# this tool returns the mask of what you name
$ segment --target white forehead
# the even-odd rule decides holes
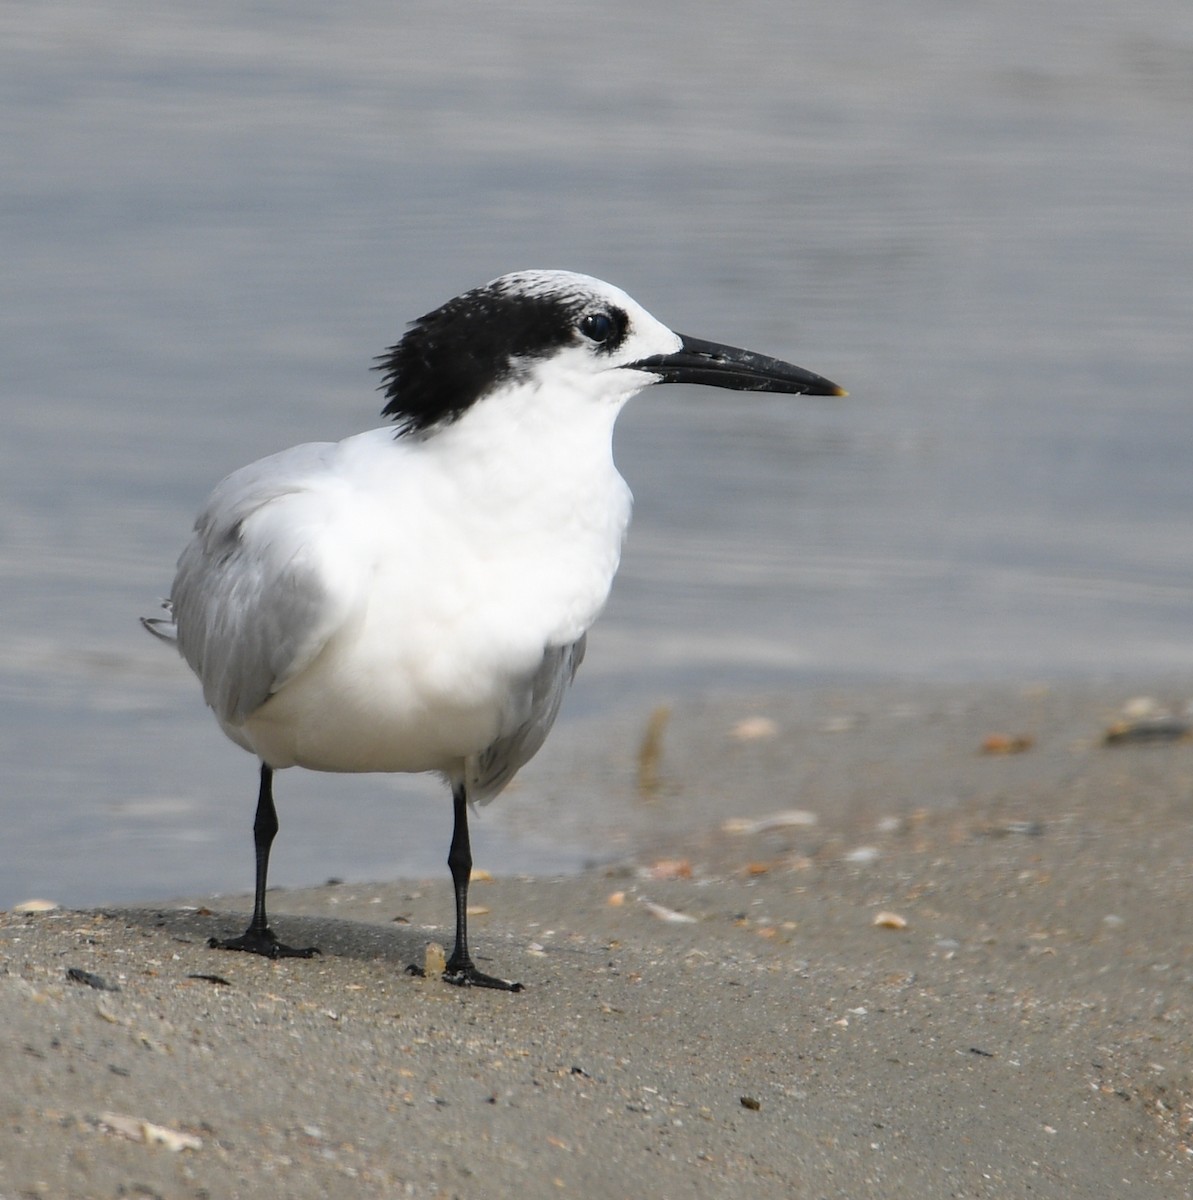
[[[604,281],[588,275],[564,270],[524,270],[504,274],[486,285],[499,293],[523,295],[532,298],[556,297],[581,303],[598,302],[602,301],[615,304],[632,313],[644,312],[640,305],[621,289]]]

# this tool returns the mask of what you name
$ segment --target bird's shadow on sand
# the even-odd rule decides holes
[[[324,917],[284,915],[270,922],[281,940],[294,947],[317,946],[323,957],[389,962],[402,968],[411,963],[422,963],[428,941],[436,939],[425,930]],[[223,939],[239,935],[247,924],[249,914],[178,908],[121,908],[103,910],[103,916],[149,933],[162,934],[184,944],[206,947],[210,938]],[[213,961],[237,956],[212,948]]]

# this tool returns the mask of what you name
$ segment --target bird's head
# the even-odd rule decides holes
[[[415,321],[402,339],[377,360],[388,402],[383,411],[406,433],[428,433],[459,418],[480,401],[515,384],[535,389],[557,387],[599,403],[620,405],[640,389],[658,382],[696,383],[744,391],[843,395],[842,390],[826,379],[785,362],[729,346],[684,336],[668,329],[620,289],[592,277],[563,271],[526,271],[509,274],[464,293]]]

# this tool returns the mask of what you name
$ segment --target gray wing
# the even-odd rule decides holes
[[[244,467],[219,484],[197,520],[193,536],[180,557],[170,599],[179,650],[201,680],[206,701],[226,727],[241,725],[282,683],[308,665],[352,609],[357,581],[343,563],[328,561],[335,555],[336,538],[323,536],[336,517],[335,484],[327,469],[335,444],[321,443],[299,446]]]
[[[583,659],[587,635],[583,634],[576,642],[566,646],[548,647],[541,663],[531,682],[529,706],[523,720],[513,732],[498,739],[485,750],[468,761],[466,772],[467,793],[470,802],[484,804],[495,798],[521,767],[539,751],[555,721],[564,695]]]

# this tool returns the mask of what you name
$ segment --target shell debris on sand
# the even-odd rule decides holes
[[[778,725],[773,719],[759,715],[753,715],[742,719],[735,723],[730,732],[730,737],[737,741],[754,741],[772,738],[778,735]]]
[[[1103,743],[1111,747],[1134,743],[1156,743],[1180,741],[1193,737],[1193,726],[1188,719],[1177,716],[1153,697],[1141,696],[1130,699],[1123,707],[1118,718],[1107,727],[1103,735]]]
[[[877,847],[870,845],[862,845],[845,852],[842,857],[845,862],[857,865],[866,865],[876,862],[880,856],[880,852]]]
[[[884,910],[876,913],[871,924],[877,927],[900,931],[908,929],[908,922],[906,918],[896,913]]]
[[[654,902],[644,897],[640,897],[639,901],[652,915],[661,920],[672,923],[697,923],[697,918]]]
[[[1031,750],[1035,745],[1035,736],[1025,733],[1018,734],[992,733],[983,739],[980,750],[982,754],[995,756],[1020,754]]]
[[[426,945],[424,959],[424,967],[425,975],[428,979],[441,977],[446,968],[446,957],[444,948],[441,944],[432,941]]]
[[[173,1152],[202,1149],[202,1138],[153,1123],[144,1119],[111,1112],[101,1112],[97,1118],[100,1126],[129,1139],[151,1145],[161,1145]]]
[[[691,863],[688,859],[659,859],[642,870],[642,875],[647,878],[657,880],[674,880],[691,879],[693,875],[693,869]]]
[[[805,810],[792,809],[779,812],[758,819],[732,818],[724,821],[721,827],[723,833],[737,835],[750,835],[779,829],[815,826],[819,821],[816,813]]]

